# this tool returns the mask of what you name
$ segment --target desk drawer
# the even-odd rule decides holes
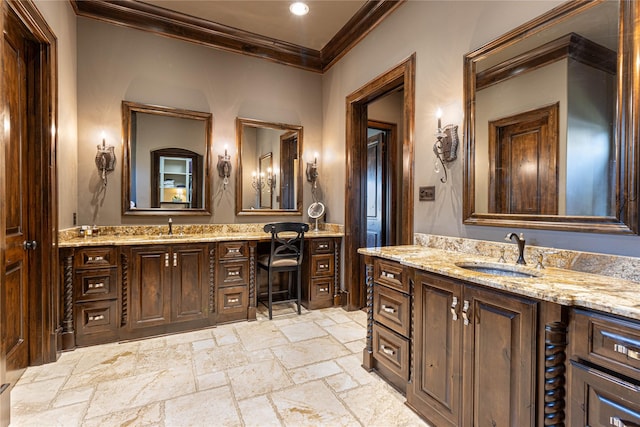
[[[409,287],[408,280],[405,280],[403,272],[403,268],[399,263],[378,259],[374,259],[374,282],[402,291],[402,292],[409,293]]]
[[[249,282],[249,265],[248,261],[236,261],[232,262],[223,262],[219,263],[218,272],[218,286],[221,287],[244,285]]]
[[[117,269],[112,268],[106,269],[95,269],[78,271],[76,279],[76,301],[82,301],[117,298],[117,282],[116,275]]]
[[[327,239],[315,238],[313,239],[309,239],[305,241],[305,245],[308,240],[310,247],[312,254],[329,253],[334,253],[334,243],[333,239]]]
[[[231,241],[229,242],[222,242],[218,243],[219,259],[222,260],[244,258],[248,258],[248,242],[244,241]]]
[[[636,379],[640,382],[640,324],[630,321],[595,313],[590,313],[575,309],[575,317],[573,333],[573,353],[578,357]]]
[[[312,255],[310,262],[311,273],[311,277],[316,277],[333,276],[334,272],[334,258],[333,254],[324,254],[320,255]]]
[[[246,286],[235,286],[219,289],[217,297],[217,309],[218,321],[221,322],[231,321],[245,319],[247,318],[248,302],[248,290]]]
[[[75,305],[76,330],[78,335],[86,336],[96,334],[115,334],[117,326],[117,300],[108,300],[106,301],[86,302]]]
[[[408,339],[399,335],[394,332],[387,329],[383,326],[374,323],[373,330],[373,357],[380,363],[403,379],[409,381],[409,355],[410,347]]]
[[[74,259],[75,268],[95,268],[114,267],[117,265],[116,254],[116,248],[112,247],[100,247],[94,248],[93,247],[80,249],[76,252]]]
[[[410,331],[410,296],[401,292],[378,285],[374,285],[374,303],[373,312],[374,320],[381,323],[389,328],[402,335],[408,338]]]

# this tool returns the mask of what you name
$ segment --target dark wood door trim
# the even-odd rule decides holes
[[[37,45],[36,60],[31,71],[32,75],[33,116],[30,120],[33,132],[29,138],[30,150],[33,155],[33,165],[32,176],[35,181],[33,194],[29,202],[30,208],[35,214],[30,220],[31,231],[34,235],[30,239],[38,241],[38,245],[31,263],[29,283],[31,293],[29,311],[30,366],[56,361],[60,332],[60,291],[58,269],[58,215],[56,147],[57,143],[57,39],[32,0],[5,0],[3,4],[3,15],[10,11],[15,14],[28,30]],[[0,268],[4,269],[5,243],[5,236],[0,234]],[[0,154],[0,170],[6,170],[4,154]],[[5,186],[0,184],[0,199],[5,200]],[[5,222],[6,214],[4,208],[0,208],[0,221]],[[4,131],[0,136],[0,141],[4,144]],[[4,32],[5,24],[3,18],[1,26]],[[4,277],[4,271],[0,271],[0,277]],[[0,180],[4,184],[4,175]]]
[[[345,265],[344,276],[348,310],[356,310],[364,306],[364,300],[366,292],[364,284],[364,265],[357,252],[358,248],[366,246],[366,237],[365,233],[366,215],[365,205],[366,199],[367,108],[369,103],[400,87],[404,90],[402,134],[402,190],[398,194],[401,215],[398,219],[401,224],[397,237],[397,244],[410,244],[413,239],[413,193],[414,139],[415,83],[415,69],[416,55],[413,54],[399,65],[379,76],[346,97],[346,140],[345,155],[346,159],[345,202],[345,250],[344,257]]]

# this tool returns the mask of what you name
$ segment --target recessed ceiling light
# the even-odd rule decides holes
[[[309,9],[308,5],[302,2],[295,2],[291,4],[289,8],[291,13],[298,16],[302,16],[307,14],[309,10]]]

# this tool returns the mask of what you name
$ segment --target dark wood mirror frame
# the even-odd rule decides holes
[[[122,196],[122,215],[173,216],[184,216],[211,215],[211,193],[213,186],[212,159],[212,113],[194,111],[161,106],[141,104],[128,101],[122,101],[123,139]],[[131,192],[131,181],[132,167],[131,162],[132,124],[132,117],[133,113],[145,113],[155,115],[178,118],[182,118],[203,121],[205,130],[204,139],[205,144],[204,151],[202,182],[204,186],[203,196],[204,202],[201,208],[173,209],[163,208],[130,208]]]
[[[565,216],[476,213],[475,208],[475,109],[476,63],[491,53],[504,49],[521,39],[596,5],[602,1],[590,1],[574,0],[561,5],[465,56],[464,61],[465,146],[463,185],[463,223],[471,225],[511,227],[622,234],[637,234],[639,226],[638,219],[638,182],[640,123],[640,65],[633,59],[640,55],[640,24],[640,6],[634,1],[620,1],[618,72],[617,77],[617,112],[615,129],[617,169],[615,174],[616,216]]]
[[[272,215],[283,216],[298,216],[302,215],[303,198],[302,162],[303,144],[303,127],[299,125],[292,125],[288,124],[267,122],[259,120],[243,118],[238,117],[236,120],[236,131],[237,155],[236,192],[236,214],[239,216],[249,216],[254,215],[259,216]],[[243,183],[242,148],[242,135],[244,126],[259,128],[275,129],[290,132],[283,134],[290,137],[293,133],[297,133],[297,144],[298,172],[294,178],[296,183],[295,192],[295,209],[247,209],[243,207]]]

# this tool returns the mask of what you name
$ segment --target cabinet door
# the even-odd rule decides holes
[[[173,321],[185,321],[206,318],[208,314],[208,296],[209,292],[208,279],[207,245],[191,245],[187,246],[174,246],[171,253],[172,281],[172,299],[170,303]]]
[[[463,379],[464,403],[462,425],[475,426],[533,426],[535,421],[535,395],[536,303],[525,299],[471,286],[465,286],[463,305],[468,302],[470,324],[463,327],[464,353]]]
[[[420,273],[415,273],[414,303],[414,327],[413,348],[414,368],[413,381],[407,392],[407,403],[436,426],[460,426],[461,394],[461,368],[462,354],[460,305],[461,301],[462,285],[451,281]],[[452,305],[455,316],[451,311]]]
[[[130,327],[134,329],[162,325],[171,322],[171,286],[170,267],[171,263],[170,248],[166,246],[150,246],[148,247],[137,247],[131,249],[131,268],[130,275],[131,289],[130,312],[131,318]]]

